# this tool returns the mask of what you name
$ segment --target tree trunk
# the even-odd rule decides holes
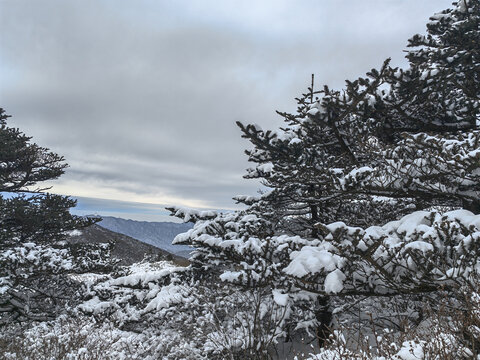
[[[315,315],[318,323],[316,331],[317,340],[318,342],[319,348],[324,348],[325,344],[329,337],[331,331],[330,330],[331,323],[333,316],[332,312],[330,310],[330,299],[327,295],[322,297],[318,298],[317,302],[318,306]]]

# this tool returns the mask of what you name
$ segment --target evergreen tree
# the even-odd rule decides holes
[[[475,244],[477,227],[472,213],[410,212],[438,207],[464,207],[477,213],[480,194],[479,108],[480,30],[479,23],[480,7],[476,1],[463,0],[453,4],[454,8],[435,15],[427,27],[427,36],[414,35],[408,46],[415,48],[408,52],[409,69],[401,70],[390,67],[387,60],[379,70],[372,70],[366,77],[346,82],[345,90],[335,91],[325,87],[318,92],[312,87],[298,100],[297,114],[280,113],[286,122],[278,131],[263,130],[257,125],[238,124],[243,134],[254,146],[246,153],[255,166],[247,170],[247,178],[260,179],[270,190],[259,197],[239,196],[236,200],[249,206],[246,210],[233,214],[203,214],[190,219],[197,223],[193,229],[177,239],[196,248],[194,257],[203,268],[216,268],[224,280],[245,285],[253,278],[288,296],[293,302],[306,293],[318,295],[322,305],[317,312],[318,335],[322,336],[323,328],[329,321],[328,300],[329,296],[400,296],[435,292],[441,289],[453,290],[470,282],[469,277],[478,266],[479,253]],[[173,214],[182,217],[191,213],[171,208]],[[402,219],[381,227],[374,227],[398,218]]]
[[[58,178],[64,171],[67,165],[62,157],[31,142],[31,138],[22,133],[19,129],[8,127],[7,122],[8,116],[0,107],[0,304],[0,325],[15,320],[36,320],[54,317],[61,309],[64,304],[72,300],[79,286],[68,274],[109,268],[112,263],[108,260],[110,248],[102,245],[71,245],[64,241],[71,230],[80,229],[91,225],[100,219],[78,217],[71,214],[69,210],[76,205],[76,201],[66,196],[45,193],[47,189],[38,187],[39,182]]]
[[[371,170],[377,158],[374,138],[371,131],[378,125],[371,116],[376,110],[377,99],[383,96],[384,92],[380,90],[390,72],[387,59],[380,71],[373,69],[367,76],[352,82],[347,80],[345,91],[334,91],[325,86],[321,91],[313,91],[313,80],[308,92],[297,99],[298,105],[297,114],[279,113],[285,119],[285,126],[276,131],[263,131],[256,125],[245,125],[237,123],[242,131],[242,136],[254,144],[254,149],[245,151],[250,161],[257,165],[249,170],[245,178],[260,179],[263,184],[273,190],[260,198],[263,208],[269,203],[277,212],[271,218],[280,219],[286,224],[279,226],[279,230],[293,233],[304,236],[316,236],[315,223],[339,220],[358,225],[381,223],[386,220],[395,218],[399,212],[398,201],[394,202],[395,207],[391,206],[392,202],[372,197],[360,187]],[[249,207],[254,204],[253,199],[247,198]],[[238,201],[243,202],[241,197],[237,197]]]
[[[406,56],[410,63],[409,70],[396,72],[391,80],[392,90],[385,100],[388,104],[385,123],[396,132],[401,131],[415,132],[428,131],[443,133],[452,131],[476,129],[480,109],[478,103],[480,96],[479,42],[480,4],[474,0],[461,0],[454,3],[454,8],[445,10],[432,16],[427,24],[427,36],[417,34],[410,39],[408,45],[411,49]]]
[[[310,91],[297,100],[298,104],[297,114],[279,113],[285,120],[286,125],[278,131],[263,131],[256,126],[237,123],[245,137],[254,145],[254,149],[245,151],[251,161],[257,165],[248,171],[246,177],[260,179],[264,185],[273,190],[256,200],[248,198],[250,210],[276,224],[275,229],[276,234],[299,235],[310,241],[318,238],[317,224],[341,220],[356,224],[380,223],[396,217],[404,208],[396,201],[375,198],[356,190],[355,186],[362,181],[363,172],[373,160],[369,143],[370,116],[390,68],[386,60],[380,71],[372,70],[366,77],[347,83],[345,91],[333,91],[326,86],[320,91],[314,91],[313,75]],[[325,295],[318,298],[315,306],[318,325],[316,332],[321,346],[327,337],[332,317],[329,298]],[[287,262],[277,262],[276,266],[281,272],[287,265],[291,252],[296,251],[304,245],[295,238],[283,255]],[[245,200],[237,197],[239,201]]]
[[[368,182],[367,191],[388,196],[415,198],[420,208],[438,205],[462,206],[476,213],[480,211],[478,165],[478,145],[479,141],[478,124],[480,112],[480,6],[478,1],[461,0],[454,3],[454,7],[435,14],[427,25],[427,36],[416,35],[411,38],[408,46],[413,48],[406,53],[411,66],[406,70],[391,71],[388,80],[391,89],[387,95],[380,99],[372,116],[378,124],[378,139],[384,143],[384,150],[380,154],[385,158],[375,170]]]
[[[480,7],[476,1],[459,1],[454,7],[432,17],[427,27],[427,37],[415,35],[408,45],[416,48],[407,54],[411,66],[405,71],[390,69],[385,72],[385,82],[391,86],[387,91],[377,91],[368,109],[369,123],[366,138],[351,138],[360,145],[360,151],[351,153],[360,156],[365,149],[367,162],[358,162],[349,172],[340,171],[341,176],[336,182],[350,200],[353,193],[372,197],[379,196],[400,200],[415,209],[463,207],[479,213],[480,168],[479,135],[478,129],[480,85],[479,81],[480,21]],[[417,212],[381,228],[370,227],[366,229],[348,227],[344,224],[317,225],[321,233],[318,238],[323,240],[313,252],[305,248],[292,257],[297,259],[288,266],[286,272],[300,279],[299,287],[323,294],[331,293],[328,280],[335,279],[342,284],[334,293],[374,296],[425,293],[446,289],[453,291],[461,284],[469,284],[478,262],[478,251],[475,244],[477,224],[469,223],[473,213],[443,213],[434,212]],[[302,267],[307,258],[313,263],[320,252],[344,270],[319,264],[308,269]],[[382,216],[386,208],[381,208],[380,217],[366,224],[382,224],[388,219]],[[347,125],[353,130],[361,112],[352,113],[355,120]],[[344,281],[350,281],[349,286],[343,286]],[[352,225],[362,225],[353,220]]]

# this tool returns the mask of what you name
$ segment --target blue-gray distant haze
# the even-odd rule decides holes
[[[256,123],[267,128],[280,126],[281,120],[274,110],[294,111],[296,105],[293,99],[309,86],[310,73],[315,73],[318,86],[325,83],[336,88],[342,87],[345,79],[361,76],[373,67],[379,67],[385,58],[392,57],[395,65],[405,65],[403,50],[409,37],[416,33],[423,33],[429,16],[449,6],[450,0],[326,0],[318,1],[268,0],[264,1],[160,0],[82,0],[0,0],[0,106],[13,116],[11,124],[19,127],[38,143],[64,155],[70,165],[65,175],[53,183],[53,191],[80,197],[155,204],[176,204],[197,207],[226,209],[235,207],[231,197],[237,194],[255,194],[260,184],[242,179],[247,162],[243,150],[249,146],[233,123],[237,120]]]

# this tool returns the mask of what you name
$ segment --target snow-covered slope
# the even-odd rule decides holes
[[[106,216],[98,225],[109,230],[123,234],[139,240],[143,242],[165,250],[173,254],[179,255],[184,257],[188,257],[188,253],[192,250],[190,247],[183,245],[173,245],[172,242],[175,236],[192,228],[192,224],[188,223],[158,222],[136,221]]]

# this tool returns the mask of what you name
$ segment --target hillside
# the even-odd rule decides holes
[[[188,257],[189,252],[191,251],[191,247],[180,245],[173,245],[172,242],[176,235],[187,231],[192,228],[192,224],[188,223],[158,222],[137,221],[105,216],[102,221],[97,224],[102,227],[111,231],[129,236],[142,242],[151,245],[169,252],[170,253],[184,257]]]
[[[112,231],[98,225],[93,225],[81,231],[74,231],[67,241],[74,243],[107,243],[111,241],[115,243],[113,250],[113,256],[121,260],[120,264],[125,265],[129,265],[142,260],[146,257],[156,260],[169,260],[178,265],[185,265],[189,262],[186,259],[154,246],[150,245],[126,235]]]

